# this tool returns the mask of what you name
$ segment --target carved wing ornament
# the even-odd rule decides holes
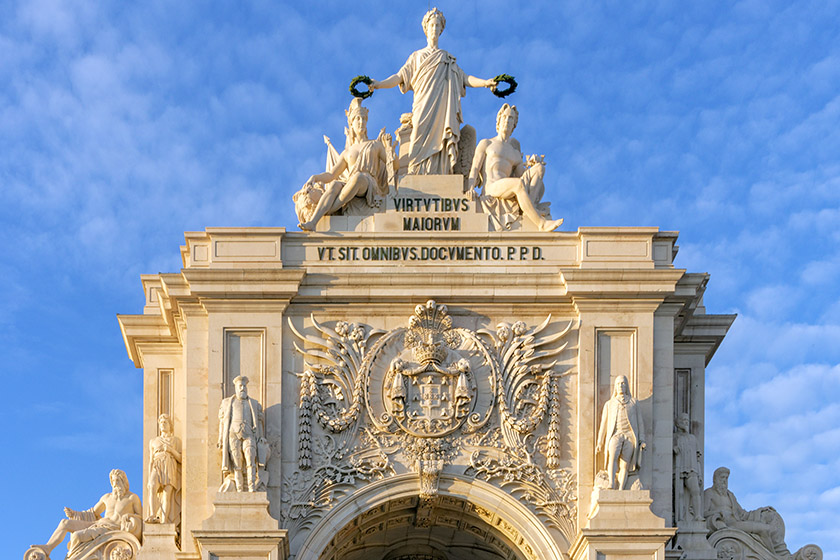
[[[383,331],[367,331],[364,327],[354,323],[338,322],[333,329],[323,326],[312,316],[313,326],[321,333],[321,337],[301,335],[289,320],[289,326],[297,337],[311,345],[305,349],[294,342],[295,349],[306,357],[308,369],[301,375],[301,410],[305,408],[315,413],[320,424],[332,432],[342,432],[357,420],[361,409],[364,377],[360,375],[365,359],[366,346],[370,337]],[[316,374],[320,374],[322,382],[320,388],[316,381]]]
[[[568,342],[552,347],[556,343],[564,338],[574,326],[573,320],[560,332],[552,335],[542,334],[551,321],[550,314],[541,325],[528,329],[522,320],[511,324],[504,322],[498,324],[494,333],[484,328],[477,333],[489,340],[501,358],[501,377],[499,385],[499,407],[503,422],[502,429],[506,444],[513,449],[524,449],[522,437],[532,432],[543,420],[549,401],[558,406],[557,398],[548,398],[552,391],[551,386],[556,375],[551,369],[557,364],[556,360],[546,364],[547,359],[558,355],[567,348]]]
[[[330,328],[311,317],[312,332],[302,332],[289,320],[290,329],[297,339],[293,345],[305,360],[300,378],[299,467],[284,483],[284,518],[304,524],[307,516],[319,516],[355,485],[401,472],[416,472],[420,477],[420,497],[427,500],[437,494],[439,475],[445,468],[494,483],[522,497],[539,514],[568,535],[574,536],[576,503],[574,473],[561,467],[561,418],[564,395],[569,392],[561,386],[561,378],[575,373],[569,353],[559,367],[561,353],[570,349],[570,335],[577,323],[573,320],[558,330],[550,315],[540,324],[529,328],[523,321],[498,323],[495,331],[456,326],[446,307],[431,300],[416,307],[404,326],[385,331],[340,320]]]

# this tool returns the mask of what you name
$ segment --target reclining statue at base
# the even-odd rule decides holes
[[[769,506],[750,511],[741,507],[734,495],[728,488],[729,468],[721,467],[715,470],[713,477],[713,486],[704,491],[704,513],[709,533],[709,542],[717,551],[719,560],[745,560],[752,557],[761,560],[822,560],[822,551],[818,546],[811,544],[800,549],[792,555],[785,542],[785,528],[783,519],[775,509]]]
[[[112,491],[102,496],[93,508],[79,512],[65,507],[66,519],[62,520],[46,544],[42,545],[34,545],[24,554],[24,560],[49,560],[51,552],[70,534],[66,560],[106,560],[135,558],[139,549],[142,530],[142,512],[140,498],[130,491],[127,476],[122,470],[115,469],[110,472]]]

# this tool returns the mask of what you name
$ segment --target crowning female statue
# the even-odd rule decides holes
[[[435,8],[426,13],[422,23],[427,39],[427,47],[412,53],[401,69],[395,74],[381,81],[373,80],[369,86],[370,90],[399,87],[402,94],[413,90],[412,117],[412,127],[408,157],[408,174],[451,174],[458,159],[458,144],[462,121],[460,98],[466,94],[466,86],[491,88],[498,84],[495,80],[477,78],[466,74],[456,63],[455,57],[438,47],[438,39],[445,26],[445,17]]]

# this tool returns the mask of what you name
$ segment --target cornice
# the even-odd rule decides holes
[[[141,345],[163,345],[178,344],[177,334],[164,322],[163,317],[156,315],[116,315],[128,355],[137,368],[143,368]]]
[[[574,298],[587,297],[608,298],[612,297],[623,298],[642,298],[656,296],[663,298],[673,294],[677,283],[686,271],[682,269],[562,269],[560,275],[563,283],[566,287],[568,294]]]
[[[696,314],[691,316],[682,329],[679,335],[675,336],[675,352],[686,354],[695,353],[690,351],[691,347],[704,350],[706,366],[709,363],[736,318],[737,314]]]
[[[288,299],[295,295],[306,273],[304,269],[248,269],[221,268],[217,269],[184,269],[181,273],[187,284],[190,294],[197,298],[223,298],[273,299],[275,298]]]
[[[522,303],[570,303],[556,270],[520,272],[486,271],[444,271],[420,274],[415,271],[402,271],[383,273],[363,270],[339,274],[319,273],[308,273],[294,299],[294,303],[315,302],[327,300],[331,302],[405,302],[407,295],[422,294],[422,298],[443,301],[481,302],[490,303],[502,298],[509,302]]]

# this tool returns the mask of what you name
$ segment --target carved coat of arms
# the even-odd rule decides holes
[[[519,494],[553,525],[573,537],[575,529],[575,493],[573,472],[562,467],[560,458],[561,378],[573,372],[571,365],[558,372],[556,357],[569,345],[563,340],[573,327],[573,320],[564,328],[549,335],[550,316],[540,325],[528,328],[523,322],[499,323],[494,331],[455,327],[446,307],[431,300],[416,307],[405,326],[383,331],[339,320],[332,329],[311,318],[317,335],[304,335],[289,321],[290,327],[304,345],[294,344],[306,361],[306,369],[300,375],[299,469],[286,478],[284,517],[304,523],[307,515],[332,506],[338,488],[389,476],[406,467],[420,475],[419,496],[425,500],[437,495],[439,475],[458,456],[463,474],[492,481]],[[313,437],[314,420],[323,430],[321,437]]]
[[[424,306],[418,306],[408,323],[408,328],[391,331],[380,340],[379,350],[390,359],[380,384],[378,372],[373,372],[369,403],[372,422],[382,430],[400,430],[416,438],[440,438],[464,427],[467,432],[474,431],[486,423],[492,400],[480,399],[480,395],[494,395],[495,374],[484,367],[490,359],[487,350],[475,334],[465,329],[455,329],[445,307],[430,301]]]

